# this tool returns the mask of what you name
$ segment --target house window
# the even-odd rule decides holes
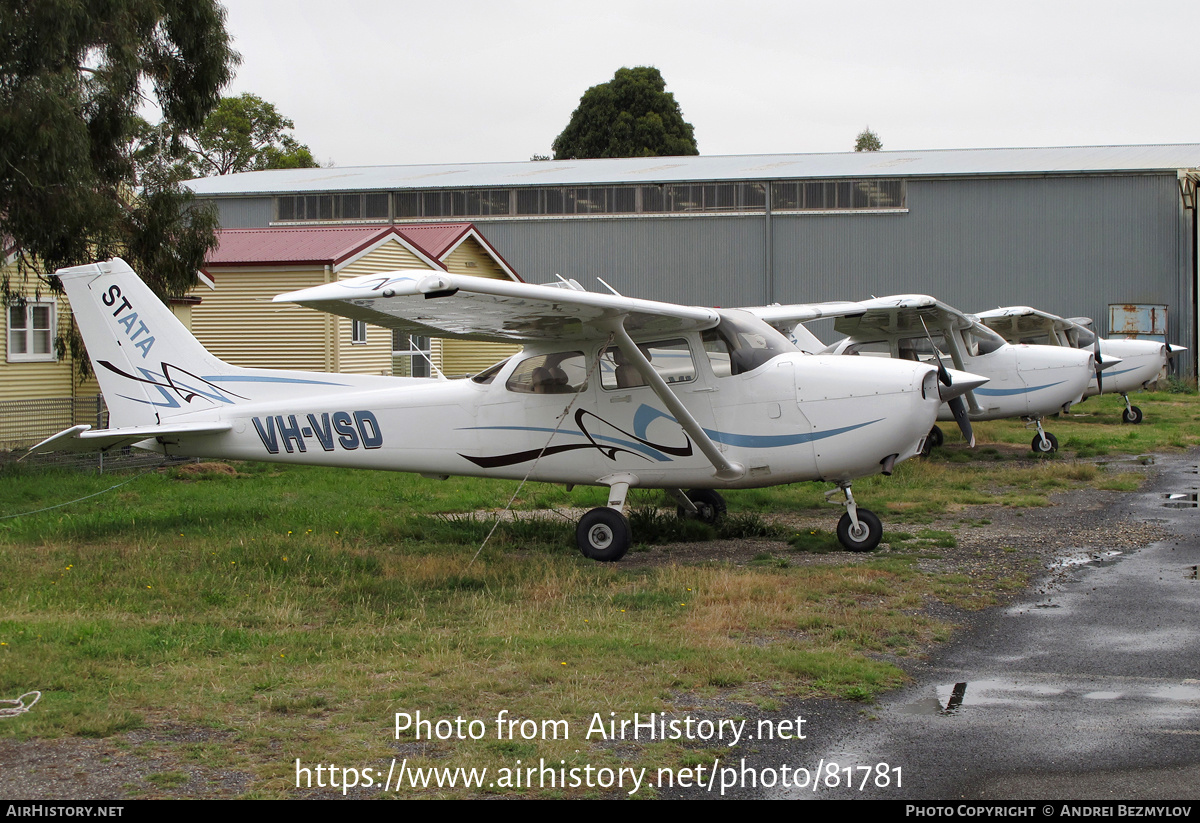
[[[365,344],[367,341],[367,325],[365,321],[357,320],[352,320],[351,340],[352,344]]]
[[[19,306],[9,306],[7,312],[8,320],[7,359],[10,362],[51,361],[56,360],[54,349],[54,327],[56,312],[54,302],[28,302]]]

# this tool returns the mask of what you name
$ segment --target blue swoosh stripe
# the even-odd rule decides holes
[[[705,433],[714,441],[731,445],[749,448],[772,448],[799,444],[823,439],[841,434],[880,422],[883,418],[840,428],[816,432],[787,435],[753,435],[729,433],[705,429]]]
[[[811,442],[838,435],[880,422],[883,418],[849,426],[816,432],[781,435],[760,435],[729,433],[716,430],[704,429],[705,434],[715,442],[747,448],[775,448]],[[660,452],[635,441],[629,441],[609,436],[599,435],[592,435],[594,439],[622,445],[641,452],[660,461],[667,461],[671,459]],[[493,430],[553,432],[551,427],[490,426],[488,427],[473,427],[467,430]],[[581,437],[585,436],[582,432],[559,429],[559,433]]]
[[[211,376],[201,376],[203,380],[216,383],[220,382],[231,383],[282,383],[307,385],[346,386],[350,384],[337,383],[319,380],[263,376],[240,376],[215,375]]]
[[[1028,393],[1060,385],[1066,381],[1059,381],[1054,383],[1037,386],[1012,389],[996,389],[978,388],[973,390],[977,394],[982,394],[988,396],[1008,396]]]

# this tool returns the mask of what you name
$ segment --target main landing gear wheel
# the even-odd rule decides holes
[[[1124,423],[1135,424],[1140,424],[1143,419],[1143,414],[1141,409],[1136,406],[1131,406],[1122,412],[1122,420]]]
[[[621,513],[609,507],[598,507],[584,514],[578,524],[576,534],[578,547],[585,557],[602,562],[615,562],[625,555],[631,545],[632,533],[628,519]]]
[[[868,510],[859,508],[856,512],[860,526],[856,529],[848,512],[844,514],[839,521],[837,528],[838,541],[850,552],[868,552],[874,550],[881,541],[882,531],[882,524],[878,517]]]
[[[677,507],[677,514],[680,519],[693,518],[710,525],[716,525],[724,516],[726,512],[726,504],[722,496],[716,491],[705,489],[693,489],[686,493],[689,500],[695,505],[698,510],[696,514],[691,514],[682,506]]]
[[[1032,441],[1031,446],[1032,451],[1039,454],[1049,454],[1057,451],[1059,445],[1055,436],[1047,432],[1045,435],[1045,443],[1041,435],[1035,436]]]

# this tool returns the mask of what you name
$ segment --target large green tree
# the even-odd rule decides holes
[[[692,125],[685,121],[673,94],[665,90],[666,85],[659,71],[652,67],[620,68],[611,81],[589,88],[582,97],[567,126],[553,143],[554,159],[699,155]]]
[[[299,168],[313,168],[319,166],[308,147],[286,132],[294,127],[293,121],[279,113],[274,105],[252,94],[244,94],[238,97],[223,97],[200,129],[190,136],[187,142],[196,176],[209,176],[268,169]]]
[[[0,0],[0,237],[5,251],[18,250],[26,277],[32,270],[44,277],[56,268],[124,254],[162,296],[178,296],[195,284],[195,272],[214,243],[215,215],[196,208],[170,161],[184,134],[202,127],[239,60],[224,28],[224,9],[212,0]],[[133,148],[143,123],[135,112],[148,102],[162,111],[160,162],[144,163],[138,180]],[[3,298],[14,298],[7,278],[3,284]]]

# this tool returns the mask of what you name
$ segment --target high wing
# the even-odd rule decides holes
[[[781,330],[816,319],[835,318],[835,331],[848,337],[860,339],[879,335],[923,335],[927,329],[931,331],[951,328],[964,329],[973,325],[973,319],[960,311],[929,296],[909,294],[875,298],[859,302],[839,301],[824,303],[758,307],[747,310]]]
[[[728,460],[646,358],[631,336],[706,330],[717,326],[721,318],[715,310],[588,292],[572,280],[548,286],[438,273],[430,275],[393,272],[352,279],[276,296],[275,301],[294,303],[409,333],[474,340],[529,343],[546,342],[562,343],[609,338],[614,342],[712,464],[719,478],[737,478],[745,474],[745,467]]]
[[[617,322],[631,335],[676,333],[708,329],[716,326],[720,318],[715,310],[588,292],[572,280],[553,285],[538,285],[451,274],[397,271],[345,280],[275,296],[274,302],[289,302],[411,334],[496,342],[564,342],[607,337]]]
[[[1026,306],[1013,306],[982,312],[976,315],[981,322],[1010,341],[1014,341],[1026,336],[1065,331],[1077,325],[1076,321],[1067,319]]]

